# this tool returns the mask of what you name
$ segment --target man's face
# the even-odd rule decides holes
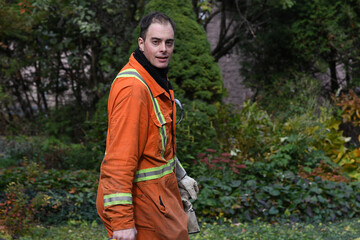
[[[152,65],[158,68],[165,68],[168,66],[174,47],[174,32],[172,27],[170,23],[163,24],[159,23],[152,23],[149,27],[146,33],[145,42],[140,36],[138,39],[139,49],[141,50]]]

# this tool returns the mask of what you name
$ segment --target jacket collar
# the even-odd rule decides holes
[[[156,81],[146,70],[134,57],[132,53],[129,59],[129,63],[132,68],[136,69],[139,73],[144,79],[149,86],[151,90],[154,97],[156,97],[162,94],[163,94],[170,99],[170,97],[169,95]],[[173,95],[172,92],[174,91],[170,90],[171,95]]]

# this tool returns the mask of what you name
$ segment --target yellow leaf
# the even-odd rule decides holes
[[[356,115],[359,119],[360,118],[360,114],[358,108],[356,111]]]
[[[358,157],[360,157],[360,148],[358,148],[354,150],[353,149],[352,153],[355,158]]]
[[[340,161],[339,165],[343,166],[347,165],[351,165],[351,164],[355,163],[355,160],[348,157],[347,157],[345,158],[344,158]]]

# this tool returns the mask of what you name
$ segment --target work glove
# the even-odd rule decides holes
[[[180,191],[181,199],[183,204],[184,210],[188,217],[188,226],[187,224],[188,233],[191,234],[200,232],[200,229],[195,212],[192,206],[192,203],[188,200],[190,199],[190,195],[186,189],[181,188],[179,189]]]
[[[178,182],[179,189],[180,188],[186,190],[189,195],[191,198],[191,199],[195,200],[197,199],[197,195],[199,191],[199,189],[196,181],[192,178],[186,175]]]
[[[187,191],[192,199],[195,200],[197,199],[197,194],[199,191],[199,187],[198,189],[197,183],[194,179],[188,176],[185,170],[181,164],[178,158],[176,156],[175,162],[176,160],[176,176],[178,183],[179,188],[182,188]]]

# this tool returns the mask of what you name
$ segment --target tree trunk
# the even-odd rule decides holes
[[[329,63],[331,83],[331,92],[334,93],[339,89],[339,85],[337,76],[336,63],[336,51],[333,47],[331,50],[331,59]]]

